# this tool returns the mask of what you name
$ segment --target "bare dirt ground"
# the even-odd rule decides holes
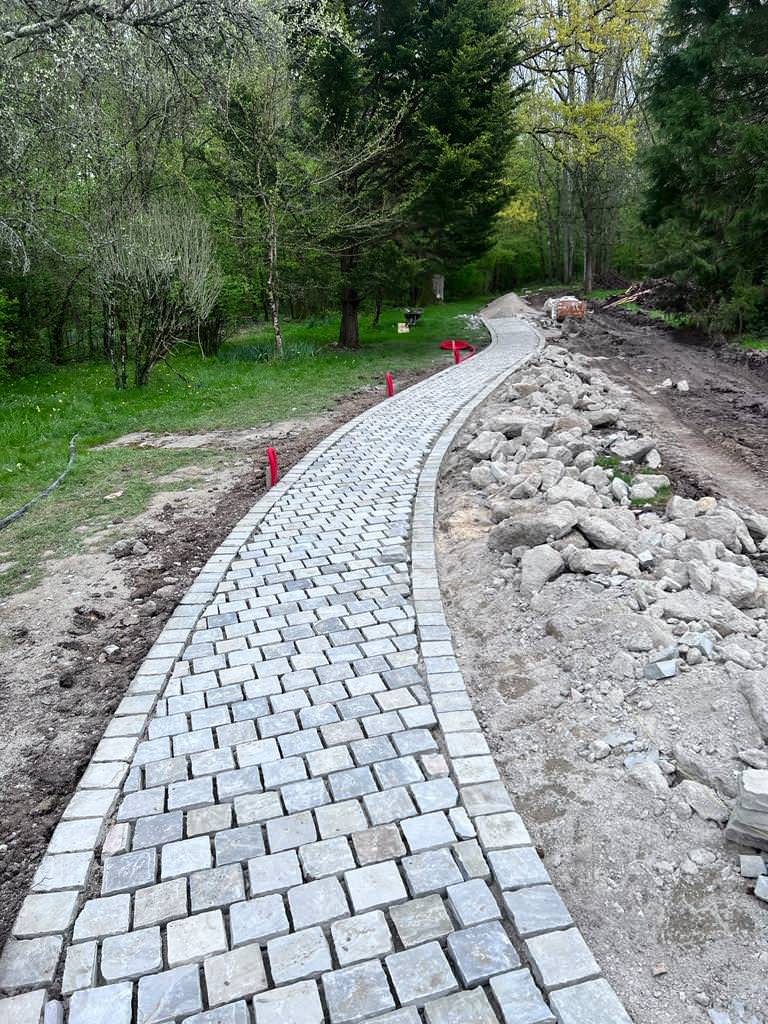
[[[768,470],[768,363],[761,353],[754,353],[751,359],[723,346],[711,346],[703,336],[691,331],[662,329],[648,322],[641,315],[597,310],[590,313],[582,326],[575,326],[564,343],[573,350],[596,356],[599,366],[615,380],[628,386],[637,400],[636,417],[653,422],[654,434],[664,446],[666,464],[676,473],[679,493],[695,492],[726,496],[763,512],[768,511],[768,491],[764,485]],[[658,386],[666,380],[689,382],[689,392]]]
[[[476,431],[471,420],[447,461],[439,495],[438,559],[442,590],[462,669],[498,766],[554,880],[605,972],[637,1024],[759,1024],[768,1021],[768,912],[739,873],[738,848],[724,841],[722,827],[695,814],[671,789],[669,802],[633,783],[622,761],[628,750],[658,750],[669,762],[674,786],[684,773],[730,798],[739,766],[735,751],[761,746],[760,733],[737,687],[738,675],[721,663],[692,668],[663,683],[638,686],[629,652],[660,646],[660,634],[645,636],[649,618],[629,612],[632,588],[606,588],[581,575],[563,574],[530,600],[519,594],[519,571],[487,547],[492,515],[480,489],[472,486],[462,448]],[[759,475],[768,467],[768,429],[760,376],[718,361],[717,353],[675,341],[664,332],[599,316],[563,341],[557,328],[551,339],[597,357],[594,365],[632,391],[623,420],[657,439],[676,494],[719,494],[764,509],[768,500]],[[590,755],[596,741],[619,732],[637,738],[598,759]],[[666,377],[689,380],[689,394],[653,390]],[[535,314],[514,298],[496,306],[495,315]],[[486,414],[481,408],[472,420],[479,425]]]
[[[264,447],[276,444],[283,469],[288,469],[333,430],[382,398],[380,389],[367,389],[340,399],[334,411],[301,421],[287,421],[260,428],[163,435],[133,434],[113,444],[222,451],[220,464],[189,465],[159,481],[174,488],[157,493],[143,514],[110,530],[87,535],[84,553],[49,562],[41,585],[0,602],[0,722],[4,739],[0,751],[0,946],[9,929],[51,833],[125,689],[169,615],[208,557],[264,490]],[[148,554],[117,559],[108,550],[119,535],[139,539],[149,548]],[[443,367],[442,362],[425,371],[399,375],[398,387],[405,387]],[[189,487],[177,489],[187,479]]]

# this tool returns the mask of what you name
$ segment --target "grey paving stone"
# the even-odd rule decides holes
[[[448,886],[462,881],[463,877],[449,850],[440,849],[413,855],[402,860],[402,866],[411,895],[415,897],[435,892],[444,892]]]
[[[186,916],[188,911],[187,888],[187,878],[179,878],[138,890],[134,898],[133,926],[136,928],[158,924],[164,924],[172,920]]]
[[[24,899],[12,930],[16,938],[31,938],[36,936],[61,933],[67,930],[74,920],[78,903],[78,892],[64,892],[32,894]]]
[[[256,1024],[325,1024],[325,1016],[317,988],[317,982],[309,980],[264,992],[254,997],[253,1004]]]
[[[250,793],[235,797],[234,804],[236,817],[238,825],[244,825],[262,822],[275,818],[279,818],[283,813],[282,802],[278,793],[272,792],[264,793]]]
[[[568,927],[574,923],[569,912],[555,888],[549,885],[538,885],[511,892],[504,892],[503,898],[506,909],[518,935],[522,938],[528,938],[544,932]]]
[[[328,782],[330,786],[334,801],[340,801],[379,791],[369,767],[359,767],[328,775]]]
[[[135,1024],[160,1024],[201,1011],[203,1006],[199,969],[195,964],[176,968],[141,978],[138,984],[137,1010]],[[103,1024],[111,1024],[113,1018],[106,1018]]]
[[[503,812],[476,818],[475,823],[479,841],[484,850],[488,851],[521,846],[530,846],[532,842],[528,832],[518,814],[514,812]]]
[[[264,785],[265,789],[275,789],[290,783],[307,778],[307,771],[304,761],[301,757],[288,757],[281,760],[268,763],[261,767]]]
[[[256,896],[279,892],[284,892],[302,882],[302,875],[296,851],[292,850],[265,856],[249,861],[248,870],[251,895]]]
[[[571,985],[597,977],[601,971],[577,927],[565,930],[549,932],[528,939],[524,945],[535,976],[540,985],[549,991],[567,985]]]
[[[449,951],[464,985],[471,986],[483,983],[495,974],[504,972],[520,966],[520,959],[502,925],[497,921],[490,921],[452,933],[447,940]]]
[[[7,940],[0,956],[0,989],[32,988],[50,984],[54,979],[63,942],[62,935],[47,935],[29,939],[17,939],[12,937]]]
[[[187,918],[170,922],[166,928],[167,950],[167,963],[172,967],[203,961],[206,957],[226,951],[228,947],[223,917],[221,911],[216,910],[203,913]]]
[[[69,1007],[69,1024],[131,1024],[132,1014],[132,996],[133,984],[128,982],[121,983],[76,991],[71,995]],[[142,1020],[140,1024],[154,1024],[154,1021]]]
[[[189,810],[186,816],[186,827],[187,837],[191,837],[230,829],[232,822],[232,806],[228,804],[215,804],[208,806]]]
[[[447,896],[451,909],[457,921],[464,928],[487,921],[501,918],[501,911],[492,892],[484,881],[480,879],[473,879],[447,888]]]
[[[356,763],[361,766],[368,765],[375,762],[397,757],[397,752],[388,736],[384,735],[355,741],[350,745]]]
[[[631,1024],[631,1019],[624,1009],[613,990],[605,979],[596,979],[562,989],[552,993],[550,997],[552,1008],[555,1012],[558,1024]]]
[[[259,766],[254,766],[221,773],[216,775],[216,788],[219,800],[229,800],[242,794],[257,793],[262,790],[261,775]]]
[[[388,981],[380,962],[375,960],[323,974],[322,982],[330,1017],[331,1024],[349,1024],[367,1019],[373,1014],[394,1008],[395,1004]]]
[[[526,968],[494,976],[490,981],[490,987],[501,1010],[504,1024],[554,1024],[554,1018],[549,1008],[544,1001],[541,992]],[[588,1024],[586,1019],[582,1024]]]
[[[322,779],[318,778],[298,782],[283,786],[280,791],[287,813],[294,813],[308,810],[329,803],[330,799],[325,783]]]
[[[312,813],[308,811],[305,811],[269,820],[266,825],[268,846],[273,854],[284,850],[293,849],[315,841],[318,837]]]
[[[348,840],[343,835],[305,845],[299,848],[299,857],[305,876],[311,879],[316,879],[331,875],[340,875],[357,865],[350,849]]]
[[[91,850],[95,848],[103,828],[102,819],[93,819],[61,821],[55,829],[49,841],[48,848],[48,853],[55,854]]]
[[[46,992],[43,988],[35,991],[20,994],[0,999],[0,1024],[41,1024],[46,1003]]]
[[[421,1020],[418,1010],[414,1007],[408,1007],[373,1018],[371,1024],[421,1024]]]
[[[303,884],[288,891],[288,902],[294,929],[298,930],[316,925],[325,925],[348,914],[349,909],[344,892],[337,878],[330,876]]]
[[[424,776],[417,762],[413,756],[409,755],[380,762],[373,765],[373,769],[381,787],[385,789],[416,783],[423,782]]]
[[[159,845],[181,839],[183,835],[183,815],[181,811],[176,811],[137,819],[134,824],[132,845],[133,851]]]
[[[457,803],[458,793],[452,780],[448,778],[437,778],[422,783],[418,783],[411,786],[411,791],[420,811],[425,814],[430,812],[452,808]]]
[[[453,846],[453,851],[463,875],[468,879],[477,878],[490,879],[491,872],[480,847],[476,840],[466,840]]]
[[[390,824],[379,826],[352,834],[352,840],[358,862],[362,866],[386,860],[395,860],[405,855],[406,849],[403,843],[401,833],[397,826]]]
[[[390,955],[385,960],[399,1002],[404,1006],[410,1005],[421,1006],[433,999],[456,991],[459,987],[444,953],[437,942],[431,942]]]
[[[152,927],[106,938],[102,944],[100,966],[102,976],[106,982],[112,982],[138,978],[162,969],[163,961],[159,927]]]
[[[370,794],[363,797],[364,806],[372,824],[376,825],[394,822],[417,814],[416,807],[407,790],[403,786],[384,791]]]
[[[78,989],[89,988],[96,984],[97,972],[97,943],[93,941],[70,945],[66,953],[62,981],[62,994],[67,995]]]
[[[318,977],[332,968],[328,943],[320,926],[308,929],[272,939],[266,944],[273,980],[278,985],[294,981]]]
[[[449,845],[456,840],[456,836],[445,813],[441,811],[430,813],[403,820],[400,827],[412,853],[416,853]]]
[[[353,908],[355,913],[361,913],[369,910],[392,906],[407,899],[407,893],[396,864],[389,861],[363,867],[346,872],[344,878]]]
[[[193,913],[204,910],[214,909],[244,900],[245,896],[245,889],[242,869],[240,864],[230,864],[192,874],[189,879],[191,909]]]
[[[322,838],[332,838],[336,836],[348,835],[366,828],[369,824],[358,800],[348,800],[316,808],[315,816],[320,834]]]
[[[212,866],[212,858],[210,842],[207,836],[201,836],[168,844],[162,847],[161,856],[161,878],[165,880],[208,868]]]
[[[339,963],[343,966],[377,957],[382,957],[393,951],[392,937],[386,918],[382,912],[377,910],[336,921],[330,926],[334,946]]]
[[[246,1002],[242,1000],[184,1018],[183,1024],[250,1024],[250,1016]]]
[[[155,849],[147,849],[118,856],[110,857],[104,864],[102,882],[102,894],[107,895],[115,893],[128,892],[143,886],[152,884],[155,880],[157,856]]]
[[[346,746],[337,746],[311,751],[307,755],[307,762],[311,776],[319,776],[347,769],[353,767],[353,762],[349,750]]]
[[[289,932],[289,924],[282,897],[276,893],[244,902],[235,904],[230,909],[230,930],[232,946],[237,947],[255,941],[264,944],[271,939]]]
[[[244,861],[264,855],[265,847],[261,825],[255,824],[226,830],[216,833],[214,840],[215,857],[217,866]]]
[[[211,777],[202,777],[191,780],[172,783],[168,788],[168,810],[186,810],[207,805],[214,802],[213,783]]]
[[[551,883],[550,877],[544,865],[533,847],[522,847],[518,848],[489,852],[488,859],[495,880],[502,889],[517,889],[526,886]]]
[[[440,896],[432,895],[419,899],[410,901],[392,908],[390,914],[401,943],[406,948],[432,940],[442,939],[453,931],[453,925]]]
[[[267,988],[268,982],[261,952],[258,943],[242,946],[229,952],[210,957],[205,961],[204,971],[209,1004],[214,1007],[235,1000],[250,996]]]
[[[467,811],[473,818],[478,815],[491,814],[514,810],[511,799],[502,782],[490,782],[461,787],[461,797]]]
[[[465,991],[446,996],[427,1004],[425,1008],[425,1016],[427,1024],[498,1024],[498,1018],[492,1009],[487,997],[482,989],[476,989],[472,991]]]
[[[73,932],[73,938],[75,942],[128,932],[131,906],[130,896],[126,894],[93,899],[86,901],[77,917]]]

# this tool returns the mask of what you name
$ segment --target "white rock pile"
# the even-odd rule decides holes
[[[628,428],[624,418],[631,397],[584,357],[551,344],[520,378],[502,390],[462,438],[452,464],[465,465],[491,520],[487,543],[500,557],[501,571],[535,612],[546,597],[546,588],[565,573],[581,576],[592,591],[615,597],[616,623],[626,620],[626,675],[647,685],[667,685],[679,672],[709,665],[733,679],[734,690],[745,700],[763,743],[737,754],[750,769],[737,798],[735,776],[697,781],[688,769],[684,744],[661,757],[628,734],[593,742],[588,750],[589,761],[626,753],[625,767],[636,783],[723,829],[730,816],[729,837],[749,848],[768,849],[768,787],[761,797],[751,782],[754,774],[768,777],[768,579],[758,572],[761,554],[768,551],[768,517],[709,496],[695,500],[674,494],[655,439]],[[570,689],[571,699],[586,700],[584,689],[575,679]]]

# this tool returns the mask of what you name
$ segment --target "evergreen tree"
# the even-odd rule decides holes
[[[657,229],[666,258],[663,269],[706,294],[711,325],[723,329],[761,329],[768,318],[768,5],[757,0],[672,0],[651,72],[649,84],[649,109],[655,124],[655,142],[648,155],[650,182],[646,218]]]
[[[365,270],[376,258],[376,249],[394,241],[406,257],[417,260],[425,272],[441,271],[481,255],[488,246],[494,219],[509,193],[504,181],[505,160],[514,136],[513,111],[518,97],[509,80],[517,52],[513,11],[507,0],[389,0],[382,2],[342,0],[340,12],[352,41],[332,43],[323,50],[316,63],[318,105],[323,130],[333,134],[371,123],[390,124],[391,144],[372,161],[354,167],[342,185],[359,212],[359,229],[339,239],[342,319],[339,343],[350,348],[359,345],[357,313],[367,286]]]

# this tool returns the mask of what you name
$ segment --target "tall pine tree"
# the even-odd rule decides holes
[[[652,64],[649,85],[649,109],[655,125],[655,142],[648,155],[650,183],[646,217],[658,229],[661,246],[666,253],[663,269],[674,274],[678,280],[695,286],[714,326],[724,329],[763,330],[768,320],[768,5],[758,0],[671,0],[656,57]]]
[[[336,41],[325,46],[316,63],[322,130],[332,133],[347,132],[374,122],[391,125],[390,143],[375,159],[353,169],[341,185],[358,211],[358,221],[339,242],[342,282],[340,344],[350,348],[359,345],[358,310],[368,285],[366,269],[376,262],[378,249],[389,251],[394,242],[405,259],[415,260],[426,271],[441,271],[478,256],[487,248],[495,217],[509,194],[504,182],[505,161],[514,136],[513,112],[518,97],[509,80],[518,50],[513,7],[505,0],[341,0],[340,12],[349,34],[349,45]]]

